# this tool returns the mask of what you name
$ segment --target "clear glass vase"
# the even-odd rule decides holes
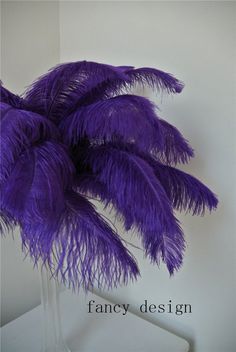
[[[71,352],[67,346],[63,338],[61,323],[60,311],[59,302],[59,287],[58,283],[51,275],[49,271],[45,265],[40,268],[41,295],[42,317],[43,338],[42,343],[42,347],[41,352]]]

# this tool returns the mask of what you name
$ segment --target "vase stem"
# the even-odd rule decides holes
[[[41,301],[43,322],[43,343],[42,352],[70,352],[63,339],[61,324],[60,316],[59,299],[59,286],[57,280],[52,277],[49,271],[45,265],[40,268],[41,295]]]

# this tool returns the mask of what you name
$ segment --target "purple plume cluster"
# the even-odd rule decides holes
[[[156,112],[156,106],[146,98],[131,94],[131,89],[138,84],[169,93],[180,93],[184,85],[170,74],[151,68],[136,68],[129,66],[114,66],[92,62],[82,61],[58,65],[38,79],[20,96],[15,95],[1,85],[1,168],[0,172],[2,233],[19,225],[24,249],[36,263],[48,265],[53,275],[74,288],[82,287],[86,290],[94,285],[104,288],[111,288],[135,278],[140,274],[137,263],[119,236],[97,212],[88,199],[92,196],[102,201],[105,207],[110,204],[122,220],[126,229],[135,229],[141,240],[146,256],[154,263],[158,264],[163,261],[171,274],[181,266],[185,244],[182,231],[173,209],[190,211],[194,214],[203,214],[207,207],[210,211],[218,206],[216,196],[204,185],[194,177],[173,167],[178,163],[186,163],[193,155],[193,150],[175,127],[160,118]]]

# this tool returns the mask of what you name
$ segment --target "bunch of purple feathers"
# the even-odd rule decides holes
[[[122,220],[126,230],[134,229],[141,239],[146,256],[154,263],[158,264],[163,260],[171,274],[181,266],[185,244],[183,233],[172,209],[190,211],[194,214],[203,214],[206,207],[211,210],[217,207],[217,197],[204,185],[194,177],[173,167],[178,163],[186,163],[193,155],[193,150],[175,127],[158,117],[155,105],[146,98],[131,94],[131,88],[138,84],[169,93],[180,93],[184,85],[170,74],[151,68],[137,68],[126,66],[114,66],[92,62],[82,61],[58,65],[38,79],[20,96],[13,94],[1,85],[1,214],[2,220],[1,231],[11,230],[18,225],[21,231],[23,248],[32,258],[35,264],[40,263],[49,267],[53,275],[74,288],[82,287],[86,290],[95,285],[102,288],[110,288],[136,278],[139,273],[137,263],[121,238],[96,211],[88,198],[93,197],[102,201],[105,207],[111,205]]]

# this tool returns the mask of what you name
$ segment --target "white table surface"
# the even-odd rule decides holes
[[[190,349],[188,342],[164,330],[129,312],[124,317],[120,314],[95,314],[97,313],[88,314],[88,308],[87,304],[89,300],[94,300],[98,303],[110,303],[94,294],[90,293],[86,296],[81,292],[79,296],[68,291],[61,293],[61,310],[64,336],[68,345],[72,352],[173,352],[186,352]],[[41,307],[39,306],[4,326],[1,330],[1,352],[40,352],[41,348]]]

